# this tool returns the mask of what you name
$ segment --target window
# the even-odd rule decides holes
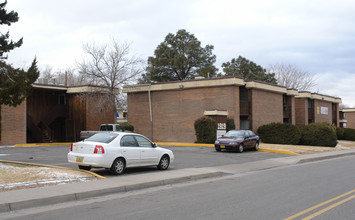
[[[97,133],[92,136],[86,139],[85,141],[89,141],[105,143],[109,143],[115,139],[118,135],[119,134],[109,133]]]
[[[138,143],[139,147],[152,147],[152,143],[150,141],[143,137],[139,136],[135,136],[136,139]]]
[[[313,108],[313,100],[309,99],[308,100],[308,107],[309,109]]]
[[[123,136],[121,140],[120,145],[122,146],[137,147],[138,145],[135,138],[131,135],[125,135],[127,136]]]
[[[116,125],[116,131],[123,131],[121,127],[119,126],[121,125]]]
[[[58,104],[66,104],[66,98],[65,94],[59,94],[58,97]]]
[[[227,137],[240,138],[244,138],[245,134],[244,131],[238,131],[232,130],[230,131],[229,131],[223,136]]]
[[[113,131],[113,125],[101,125],[100,127],[100,131]]]
[[[254,132],[252,131],[248,131],[248,135],[249,137],[253,137],[256,136]]]

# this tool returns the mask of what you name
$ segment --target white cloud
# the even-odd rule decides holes
[[[326,73],[318,74],[314,77],[317,79],[317,89],[319,93],[334,96],[339,97],[342,99],[342,103],[350,107],[355,107],[355,92],[354,88],[355,78],[355,74],[353,73],[345,73],[343,72],[331,73]]]
[[[82,43],[96,41],[100,43],[107,42],[113,37],[120,41],[132,42],[131,51],[142,56],[143,60],[152,55],[158,44],[162,42],[168,33],[174,33],[183,28],[192,33],[201,41],[202,45],[214,45],[214,53],[217,57],[216,67],[221,69],[221,64],[241,55],[265,67],[271,64],[281,62],[295,64],[303,69],[320,76],[319,87],[321,91],[332,93],[343,98],[343,102],[351,102],[351,92],[346,86],[349,81],[354,80],[355,68],[355,26],[354,0],[331,0],[327,1],[315,0],[272,0],[268,1],[260,0],[243,1],[239,0],[222,0],[218,1],[208,0],[173,0],[169,1],[159,0],[137,0],[133,1],[111,0],[102,1],[94,0],[57,1],[35,0],[8,1],[7,9],[17,11],[20,17],[20,21],[4,29],[10,31],[11,39],[15,40],[24,37],[24,43],[22,47],[13,51],[9,55],[9,61],[20,66],[29,64],[36,55],[41,66],[49,65],[57,69],[75,65],[75,61],[80,59],[83,54]],[[331,80],[339,82],[330,85]],[[345,81],[339,81],[345,76]]]

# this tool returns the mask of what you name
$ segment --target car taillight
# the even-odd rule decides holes
[[[94,150],[94,154],[104,154],[104,148],[102,146],[98,145],[96,145]]]
[[[70,149],[70,151],[73,151],[73,144],[72,142]]]

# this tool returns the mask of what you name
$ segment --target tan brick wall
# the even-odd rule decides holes
[[[9,145],[22,144],[26,143],[26,101],[25,101],[20,105],[16,107],[2,106],[1,107],[1,138],[0,145]]]
[[[265,91],[263,90],[253,89],[252,92],[252,130],[255,131],[262,125],[274,122],[283,122],[283,94]]]
[[[93,95],[88,95],[86,101],[86,130],[91,130],[95,131],[99,130],[100,125],[103,124],[110,124],[114,123],[114,109],[112,103],[108,100],[105,99],[105,97],[99,94],[98,95],[92,94]]]
[[[326,122],[332,124],[332,104],[331,102],[327,102],[319,100],[314,100],[315,116],[315,122]],[[329,109],[328,110],[328,114],[321,114],[321,107]]]
[[[235,86],[225,86],[223,87],[185,89],[169,91],[157,91],[151,92],[153,127],[153,141],[182,142],[192,142],[196,141],[194,126],[194,121],[203,116],[205,110],[228,110],[229,116],[234,119],[237,128],[239,125],[239,88]],[[132,93],[128,94],[128,122],[135,127],[135,132],[143,134],[151,139],[148,92],[142,93]]]
[[[300,126],[301,125],[307,125],[308,123],[308,99],[304,98],[296,98],[295,101],[295,117],[296,121],[295,124]]]
[[[295,101],[295,97],[293,96],[291,96],[291,122],[294,126],[296,123],[296,114]]]
[[[345,117],[344,117],[347,121],[346,127],[349,128],[351,128],[355,129],[355,112],[348,112],[344,113],[345,115]]]

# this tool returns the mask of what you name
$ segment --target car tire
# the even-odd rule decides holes
[[[253,149],[254,151],[258,151],[259,147],[259,142],[256,142],[256,143]]]
[[[218,153],[219,152],[222,150],[219,148],[215,147],[215,149]]]
[[[91,167],[90,166],[86,166],[78,165],[79,169],[84,170],[90,171],[91,169]]]
[[[117,158],[113,163],[110,169],[110,172],[115,175],[120,175],[124,172],[125,168],[125,162],[123,158]]]
[[[163,155],[159,162],[159,165],[158,163],[157,168],[160,170],[164,170],[168,169],[170,163],[170,159],[169,156],[165,155]]]
[[[238,147],[237,151],[239,152],[237,153],[242,153],[244,151],[244,147],[243,144],[240,144]]]

